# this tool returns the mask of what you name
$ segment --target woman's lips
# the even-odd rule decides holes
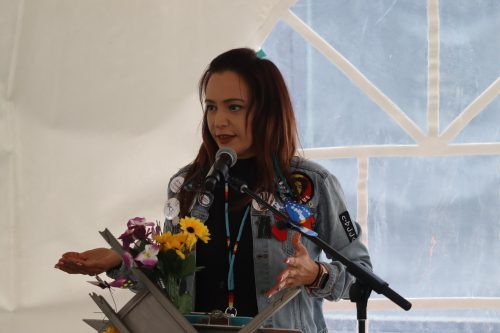
[[[224,145],[228,144],[235,136],[233,135],[217,135],[217,142],[218,140],[219,144]]]

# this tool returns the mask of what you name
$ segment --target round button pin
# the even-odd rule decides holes
[[[180,203],[178,199],[176,198],[170,198],[165,204],[164,209],[165,217],[170,220],[171,220],[178,216],[180,212]]]
[[[170,190],[174,193],[179,193],[185,180],[184,177],[178,176],[174,178],[173,178],[171,182],[170,183]]]

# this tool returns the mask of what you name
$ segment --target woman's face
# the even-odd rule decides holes
[[[208,126],[210,132],[217,144],[219,148],[224,147],[232,148],[237,154],[239,158],[247,158],[255,155],[252,145],[253,142],[251,126],[252,120],[252,113],[249,109],[250,99],[250,94],[248,86],[244,80],[236,73],[231,71],[225,71],[218,73],[213,73],[208,81],[205,93],[205,107]]]

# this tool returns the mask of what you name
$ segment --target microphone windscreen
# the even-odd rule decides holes
[[[231,148],[227,147],[223,147],[218,150],[216,154],[216,158],[214,159],[218,160],[221,156],[225,154],[226,155],[229,157],[231,162],[229,167],[231,167],[236,163],[237,159],[237,155],[235,151]]]

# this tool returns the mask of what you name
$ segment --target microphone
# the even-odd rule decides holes
[[[227,177],[230,166],[231,167],[235,164],[237,160],[237,154],[233,149],[226,147],[219,149],[216,154],[215,161],[205,178],[204,185],[204,190],[212,192],[215,188],[216,184]]]

